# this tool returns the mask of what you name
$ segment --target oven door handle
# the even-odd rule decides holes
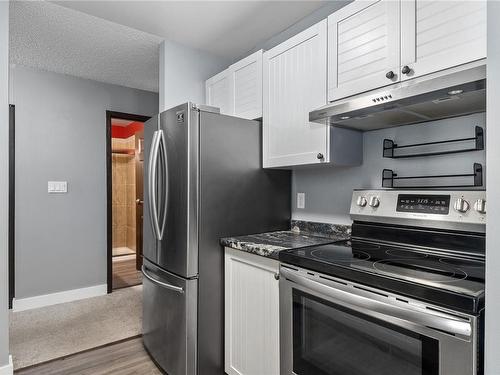
[[[296,273],[285,268],[281,267],[280,272],[281,276],[293,282],[310,290],[321,294],[327,297],[331,301],[340,305],[362,313],[371,316],[387,321],[402,320],[411,323],[463,336],[470,337],[472,333],[471,323],[449,315],[435,311],[428,310],[424,312],[413,309],[396,306],[338,289],[296,274]]]

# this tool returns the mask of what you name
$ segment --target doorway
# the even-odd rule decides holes
[[[143,155],[144,123],[151,117],[125,113],[106,111],[107,152],[106,154],[107,170],[107,281],[108,293],[121,288],[142,284],[142,279],[140,270],[142,265],[143,171]]]

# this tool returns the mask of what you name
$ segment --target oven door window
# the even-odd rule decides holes
[[[385,375],[389,374],[420,375],[439,375],[439,344],[437,340],[401,328],[383,321],[369,317],[294,289],[293,294],[293,370],[296,375]]]

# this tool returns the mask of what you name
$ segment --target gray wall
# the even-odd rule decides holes
[[[9,87],[8,83],[9,73],[9,62],[8,58],[9,50],[9,2],[0,2],[0,174],[1,172],[0,181],[0,368],[7,364],[9,351],[8,335],[8,179],[9,175],[8,160],[9,144],[8,129],[9,119],[8,104]]]
[[[470,137],[474,135],[474,125],[485,127],[485,113],[457,118],[381,130],[364,133],[364,160],[362,166],[346,168],[324,167],[298,169],[293,172],[292,185],[293,208],[292,213],[293,218],[314,221],[340,223],[350,223],[348,212],[353,188],[381,188],[381,179],[382,169],[387,168],[392,169],[401,176],[408,175],[443,174],[452,173],[472,173],[472,162],[479,162],[485,166],[485,151],[480,151],[421,158],[399,159],[388,159],[382,157],[382,143],[384,138],[391,138],[401,145],[406,144],[453,138]],[[306,209],[297,209],[296,204],[296,192],[306,192],[305,204]],[[470,178],[465,181],[470,183]]]
[[[500,205],[500,175],[499,171],[500,161],[500,126],[500,45],[498,37],[500,33],[500,2],[488,1],[487,15],[488,35],[487,97],[487,119],[488,127],[487,150],[487,162],[490,167],[488,171],[487,196],[488,209],[487,216],[486,257],[487,257],[486,268],[486,347],[485,356],[486,364],[485,375],[500,375],[500,322],[499,318],[500,312],[500,248],[500,232],[498,226],[500,222],[500,212],[496,210]]]
[[[230,63],[228,59],[215,56],[206,52],[194,49],[169,41],[163,41],[160,46],[159,98],[159,104],[160,112],[177,105],[189,101],[196,103],[205,103],[205,80],[228,67]]]
[[[156,115],[158,107],[158,95],[153,93],[17,66],[13,72],[13,95],[11,99],[16,108],[16,299],[98,285],[106,283],[106,230],[105,111],[109,110],[146,115]],[[68,193],[48,195],[46,183],[50,180],[68,180]]]

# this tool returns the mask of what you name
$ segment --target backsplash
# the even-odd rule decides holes
[[[350,238],[351,232],[351,225],[337,224],[315,222],[296,220],[291,220],[291,231],[293,232],[323,237],[336,239],[341,238]]]
[[[329,223],[350,224],[349,212],[352,193],[352,189],[380,189],[382,181],[382,169],[387,168],[392,169],[401,176],[410,175],[431,175],[465,173],[471,173],[473,163],[481,163],[483,167],[483,189],[485,185],[485,150],[454,154],[404,159],[395,159],[383,158],[383,138],[393,139],[395,143],[407,144],[473,136],[475,125],[483,128],[487,137],[485,112],[466,116],[418,124],[378,130],[364,133],[364,139],[363,164],[358,167],[321,167],[297,169],[293,171],[292,180],[292,219],[305,221]],[[296,205],[296,195],[299,191],[305,193],[305,209],[298,209]],[[465,183],[471,183],[469,178]]]

